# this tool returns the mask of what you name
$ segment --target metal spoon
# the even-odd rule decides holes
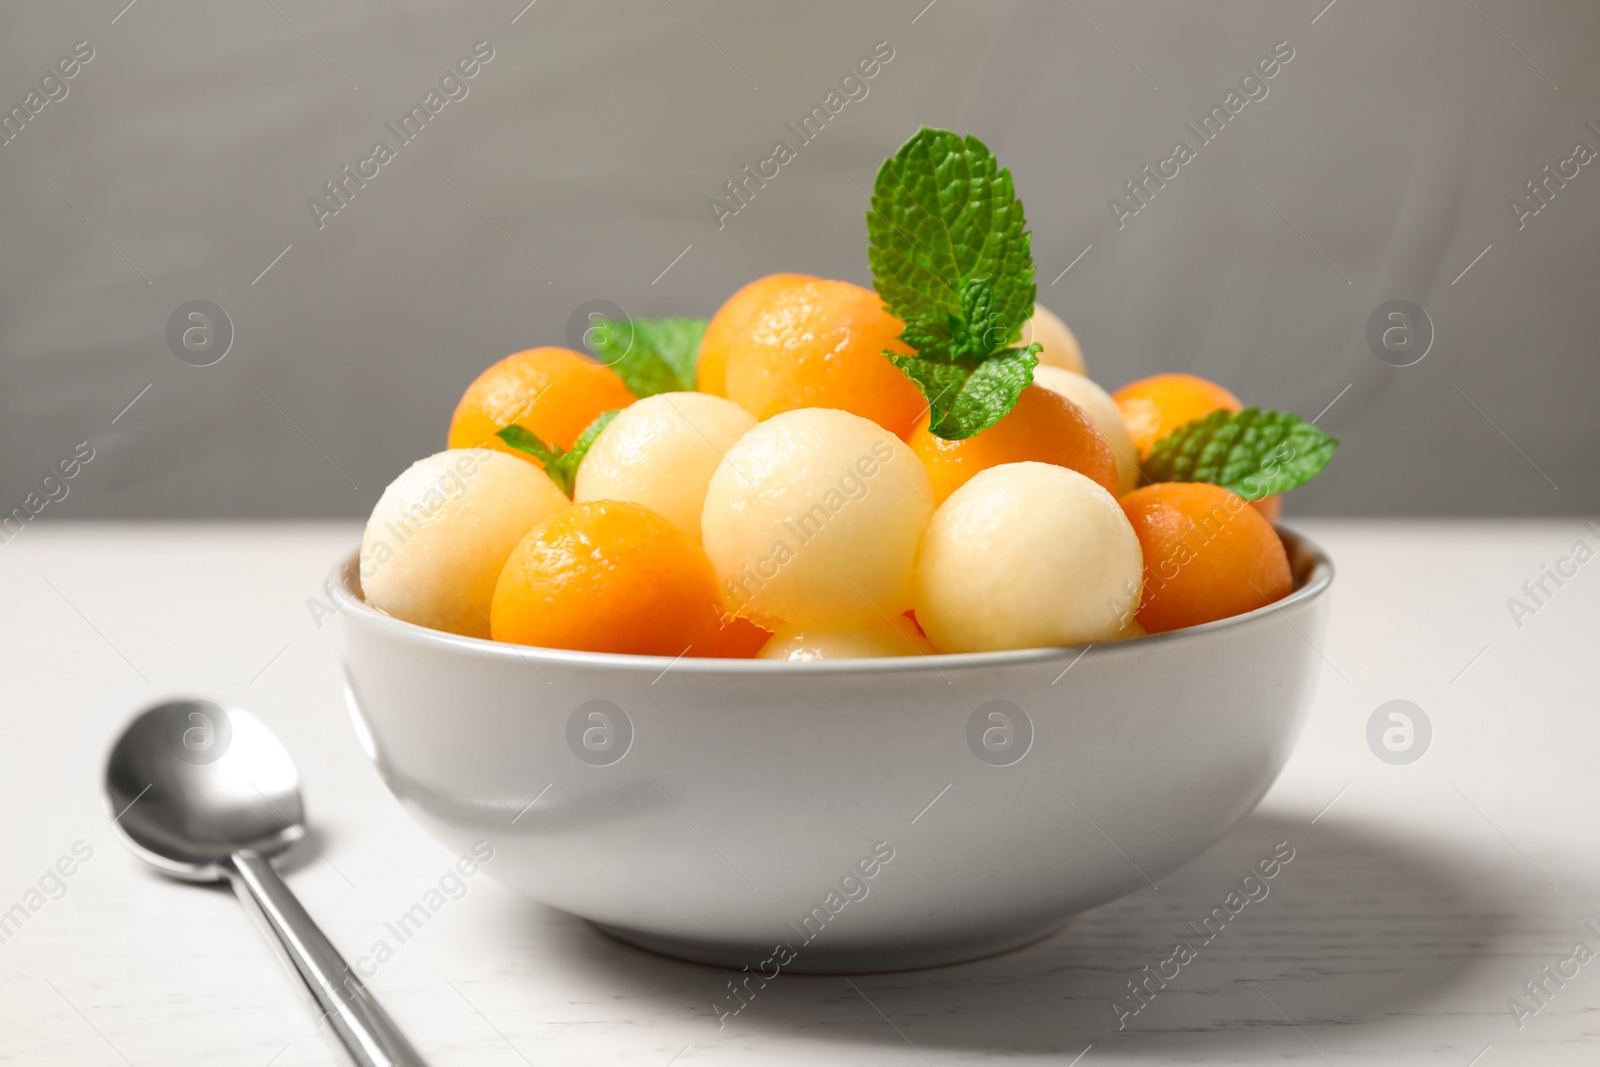
[[[281,742],[252,714],[196,699],[158,705],[139,714],[117,741],[107,761],[105,786],[119,836],[139,856],[169,876],[198,883],[227,879],[244,905],[256,916],[356,1067],[425,1067],[422,1059],[317,926],[270,864],[306,835],[297,768]]]

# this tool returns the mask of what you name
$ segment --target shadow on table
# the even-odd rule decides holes
[[[1365,827],[1321,826],[1256,814],[1193,863],[1165,878],[1159,891],[1145,890],[1090,912],[1050,938],[1017,951],[971,963],[915,972],[844,977],[781,974],[720,1030],[714,1004],[728,1005],[730,971],[670,960],[617,943],[576,918],[558,924],[555,934],[562,964],[628,996],[648,997],[673,1010],[697,1011],[705,1016],[706,1044],[771,1035],[946,1049],[1076,1055],[1092,1042],[1098,1056],[1108,1052],[1214,1054],[1278,1047],[1310,1052],[1292,1028],[1359,1025],[1405,1014],[1472,979],[1520,917],[1518,906],[1530,889],[1514,875],[1485,875],[1481,866]],[[1296,854],[1273,881],[1268,897],[1246,907],[1207,942],[1194,932],[1245,873],[1285,840]],[[1138,1013],[1127,985],[1170,957],[1178,940],[1190,945],[1196,954]]]

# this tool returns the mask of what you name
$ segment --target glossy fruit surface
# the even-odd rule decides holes
[[[875,292],[845,282],[813,279],[784,285],[750,320],[728,346],[725,377],[727,396],[760,420],[798,408],[831,408],[850,412],[877,423],[904,439],[927,406],[919,390],[883,353],[910,351],[899,339],[904,325],[888,312]]]
[[[635,399],[616,372],[566,348],[544,347],[516,353],[490,366],[469,385],[454,412],[448,435],[450,448],[489,447],[541,466],[535,456],[507,446],[495,434],[512,423],[531,431],[547,444],[568,450],[584,429],[604,411],[628,407]]]
[[[745,285],[732,295],[711,318],[701,342],[697,366],[696,388],[699,392],[726,397],[725,369],[730,346],[748,330],[750,320],[777,294],[793,284],[817,280],[806,274],[778,273],[759,278]]]
[[[724,658],[754,658],[773,636],[771,632],[742,617],[732,615],[723,617],[721,630],[719,634],[717,655]]]
[[[784,625],[849,623],[897,615],[911,606],[910,574],[918,540],[933,508],[930,478],[912,451],[894,434],[860,416],[832,409],[804,408],[782,413],[750,430],[731,447],[708,485],[701,522],[704,544],[719,577],[728,609],[772,630]]]
[[[877,619],[840,627],[817,627],[803,626],[783,629],[774,634],[759,653],[759,658],[792,661],[807,661],[932,655],[935,650],[910,619],[900,616],[892,620]]]
[[[1219,409],[1237,413],[1243,405],[1230,391],[1215,383],[1190,374],[1168,373],[1156,375],[1130,383],[1112,394],[1140,459],[1145,458],[1156,443],[1177,428]]]
[[[619,413],[595,439],[577,471],[573,499],[578,502],[602,499],[627,500],[643,504],[679,525],[698,544],[701,538],[700,522],[707,485],[728,448],[755,424],[754,418],[729,400],[696,392],[661,393],[639,401]]]
[[[1137,486],[1139,478],[1138,455],[1118,409],[1110,394],[1096,383],[1081,374],[1057,367],[1040,365],[1034,369],[1034,383],[1061,394],[1084,410],[1096,424],[1111,446],[1115,459],[1119,495]]]
[[[721,612],[715,576],[705,554],[678,526],[642,505],[614,500],[574,504],[531,529],[511,552],[495,588],[491,613],[492,636],[497,640],[549,648],[664,656],[708,656],[717,654]]]
[[[1036,384],[1023,390],[1015,407],[995,424],[967,439],[950,441],[930,433],[925,415],[907,442],[930,473],[937,505],[980,472],[1003,464],[1031,461],[1050,463],[1078,471],[1106,489],[1114,498],[1120,490],[1115,455],[1110,443],[1086,412],[1060,393]]]
[[[1142,565],[1139,541],[1114,497],[1104,487],[1074,470],[1052,464],[1025,462],[993,467],[978,474],[938,507],[923,536],[916,564],[916,619],[936,648],[945,653],[992,651],[1097,642],[1117,637],[1138,604]]]
[[[1038,358],[1040,365],[1057,367],[1080,374],[1085,374],[1085,364],[1080,345],[1075,335],[1062,319],[1041,305],[1036,304],[1033,315],[1024,326],[1019,344],[1024,347],[1031,343],[1038,343],[1043,346]]]
[[[361,576],[366,602],[390,615],[424,626],[466,636],[489,637],[490,607],[498,574],[510,553],[530,527],[570,505],[566,497],[541,470],[490,449],[451,449],[417,461],[386,488],[370,516],[361,543]]]
[[[1286,551],[1273,526],[1243,499],[1225,489],[1204,483],[1159,483],[1133,491],[1120,502],[1140,542],[1146,564],[1138,621],[1148,633],[1158,633],[1226,618],[1262,607],[1286,596],[1293,587]]]

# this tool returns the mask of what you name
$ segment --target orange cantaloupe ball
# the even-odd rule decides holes
[[[1138,489],[1122,498],[1120,503],[1139,540],[1146,564],[1138,620],[1147,633],[1158,633],[1219,620],[1263,607],[1289,594],[1292,588],[1292,575],[1284,546],[1270,523],[1240,497],[1220,487],[1204,483],[1159,483]]]

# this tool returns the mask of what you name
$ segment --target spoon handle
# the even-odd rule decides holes
[[[423,1060],[323,933],[267,860],[253,851],[243,850],[231,855],[228,874],[237,895],[270,935],[356,1067],[426,1067]]]

